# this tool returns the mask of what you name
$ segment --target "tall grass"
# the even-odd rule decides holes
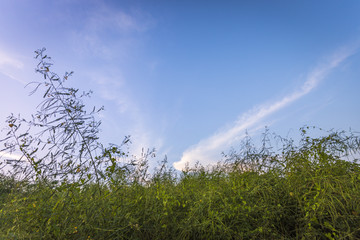
[[[332,132],[323,137],[315,138],[310,137],[307,129],[303,127],[300,145],[295,145],[293,141],[280,138],[278,150],[273,150],[267,143],[257,150],[248,139],[240,150],[227,154],[227,160],[211,168],[205,168],[199,165],[195,168],[186,170],[179,174],[167,167],[165,162],[151,175],[147,170],[147,164],[145,160],[138,167],[128,171],[118,171],[113,178],[100,184],[93,182],[82,183],[74,182],[51,183],[39,179],[35,182],[19,181],[2,175],[0,179],[0,239],[360,239],[360,167],[355,158],[359,153],[360,146],[359,136],[350,133]]]

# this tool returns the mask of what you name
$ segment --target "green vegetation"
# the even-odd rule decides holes
[[[353,133],[331,131],[321,137],[310,137],[311,127],[300,128],[301,139],[297,145],[291,140],[271,136],[266,130],[261,148],[254,147],[250,138],[245,139],[240,149],[224,156],[226,160],[213,167],[206,168],[200,165],[185,170],[178,174],[167,166],[166,158],[154,172],[148,172],[148,160],[153,151],[147,151],[138,159],[132,159],[121,150],[121,146],[111,145],[106,148],[96,141],[99,124],[92,115],[87,115],[83,105],[76,95],[77,90],[63,87],[63,82],[49,70],[43,50],[38,50],[40,59],[39,72],[44,75],[46,89],[45,100],[31,122],[11,115],[8,119],[9,130],[4,151],[12,151],[16,149],[23,154],[18,161],[7,161],[6,168],[10,168],[12,175],[4,173],[0,177],[0,239],[360,239],[360,166],[356,160],[360,152],[360,137]],[[18,133],[25,122],[29,126],[24,133]],[[119,158],[128,159],[127,164],[119,164]],[[123,145],[130,139],[125,138]],[[40,128],[38,132],[33,129]]]

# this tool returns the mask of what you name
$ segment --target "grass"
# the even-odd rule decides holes
[[[299,145],[295,146],[292,141],[281,139],[283,144],[280,150],[271,153],[269,146],[258,149],[254,147],[245,147],[228,155],[226,161],[208,169],[201,166],[183,171],[179,176],[171,168],[167,169],[165,164],[156,172],[149,174],[143,164],[140,170],[122,171],[117,172],[111,181],[104,181],[99,185],[94,183],[60,182],[56,184],[50,183],[43,179],[34,182],[18,181],[3,174],[0,178],[0,239],[360,239],[360,165],[354,161],[346,160],[346,157],[359,155],[359,137],[342,133],[331,133],[324,137],[316,138],[309,137],[305,128]],[[142,175],[148,178],[135,177]]]

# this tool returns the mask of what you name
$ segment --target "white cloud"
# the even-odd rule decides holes
[[[181,160],[173,164],[174,168],[180,170],[184,168],[187,162],[192,167],[197,161],[204,165],[213,164],[219,160],[220,152],[231,146],[236,141],[244,136],[244,131],[250,128],[257,128],[260,126],[254,126],[266,117],[275,112],[281,109],[307,94],[315,88],[323,78],[324,79],[329,72],[350,56],[356,52],[357,46],[350,47],[341,49],[326,61],[309,73],[305,82],[299,89],[277,101],[270,104],[264,104],[254,108],[248,112],[241,115],[237,121],[233,123],[231,127],[221,131],[206,139],[202,140],[197,144],[184,151]]]
[[[111,10],[113,9],[103,7],[101,11],[96,14],[92,16],[89,27],[95,27],[96,31],[100,31],[104,29],[107,29],[122,32],[120,33],[141,32],[146,31],[150,25],[148,21],[142,21],[143,19],[138,18],[143,18],[141,14],[137,13],[127,13],[123,11],[119,10]]]
[[[99,57],[103,63],[107,63],[105,67],[99,67],[89,72],[88,78],[92,79],[96,86],[96,91],[102,99],[114,104],[117,111],[113,113],[111,118],[106,118],[106,111],[104,114],[104,121],[111,121],[114,115],[122,119],[123,123],[120,127],[118,123],[109,123],[115,128],[117,132],[126,134],[131,133],[131,139],[133,143],[131,149],[135,152],[139,152],[142,148],[153,147],[159,148],[162,143],[161,137],[154,137],[154,133],[148,125],[148,119],[143,112],[143,107],[138,103],[136,94],[130,89],[122,72],[123,62],[126,63],[139,48],[135,48],[142,39],[142,34],[154,25],[154,20],[146,13],[139,10],[128,10],[117,8],[113,8],[101,2],[95,2],[92,7],[87,8],[86,14],[84,14],[84,19],[81,20],[84,24],[74,31],[72,36],[75,44],[74,49],[82,55]],[[151,140],[155,138],[155,142]]]
[[[141,48],[141,42],[144,41],[143,35],[155,24],[154,19],[147,13],[135,8],[130,9],[115,7],[100,1],[94,1],[91,6],[86,8],[78,25],[72,30],[71,39],[73,43],[73,49],[86,60],[90,57],[96,57],[100,64],[94,68],[88,76],[96,85],[96,91],[103,100],[110,101],[106,104],[114,104],[117,111],[112,113],[112,117],[106,118],[106,111],[103,116],[105,121],[110,121],[116,132],[120,134],[131,134],[131,139],[133,143],[131,147],[132,152],[139,152],[142,148],[153,147],[159,148],[162,143],[161,137],[157,137],[154,130],[149,127],[149,118],[144,111],[144,107],[139,103],[137,93],[132,91],[123,74],[122,70],[134,56],[137,56]],[[118,117],[122,120],[122,124],[117,123],[110,120]],[[73,18],[77,19],[77,15]]]
[[[0,153],[0,157],[3,159],[18,160],[22,157],[22,155],[14,153],[10,153],[2,152],[4,153]]]
[[[134,106],[130,106],[132,102],[128,94],[129,90],[126,89],[125,80],[121,73],[118,69],[116,70],[106,69],[101,73],[93,71],[88,73],[88,78],[92,79],[96,86],[97,91],[102,99],[109,101],[112,101],[116,105],[118,113],[124,113],[131,107],[136,107]]]
[[[17,70],[22,69],[24,65],[21,61],[13,57],[8,56],[11,55],[1,51],[0,52],[0,73],[1,73],[9,78],[22,84],[26,84],[28,83],[14,76],[13,74],[9,73],[10,72],[15,68]]]
[[[139,35],[145,32],[154,25],[154,20],[146,13],[139,11],[126,11],[122,9],[114,8],[100,2],[96,2],[91,8],[88,8],[86,13],[81,21],[84,23],[79,29],[73,31],[72,38],[75,45],[74,49],[80,53],[94,55],[109,60],[120,57],[127,58],[127,53],[132,46],[139,40]]]
[[[5,53],[0,51],[0,67],[4,67],[8,66],[13,67],[19,69],[23,68],[23,63],[20,61],[14,58],[9,56],[9,55]]]
[[[0,70],[0,74],[1,73],[11,79],[15,81],[24,85],[28,84],[27,83],[27,82],[24,81],[13,76],[13,75],[6,72],[2,70]]]
[[[105,111],[103,115],[103,122],[107,122],[106,126],[110,124],[112,131],[110,135],[124,136],[130,134],[132,143],[129,147],[129,152],[133,155],[139,157],[143,149],[149,149],[156,148],[157,151],[163,147],[163,135],[153,129],[155,128],[150,127],[150,118],[144,110],[136,100],[136,94],[133,94],[130,88],[129,89],[124,78],[119,70],[110,70],[103,74],[98,74],[95,72],[89,72],[87,76],[97,85],[97,94],[103,99],[115,105],[116,111],[111,113],[111,117],[107,117],[107,112]],[[119,123],[116,119],[121,119],[121,123]]]

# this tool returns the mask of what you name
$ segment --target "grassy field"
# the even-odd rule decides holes
[[[264,147],[257,149],[245,143],[243,148],[228,155],[226,161],[211,168],[197,167],[178,174],[164,164],[151,174],[147,171],[146,160],[136,167],[127,171],[121,168],[113,173],[111,178],[100,183],[71,181],[50,182],[45,179],[34,181],[17,181],[13,178],[1,176],[0,189],[0,239],[360,239],[360,165],[354,161],[344,160],[350,156],[359,155],[359,137],[351,134],[335,133],[319,138],[310,138],[302,128],[303,137],[297,147],[291,141],[282,139],[282,148],[274,153]]]

